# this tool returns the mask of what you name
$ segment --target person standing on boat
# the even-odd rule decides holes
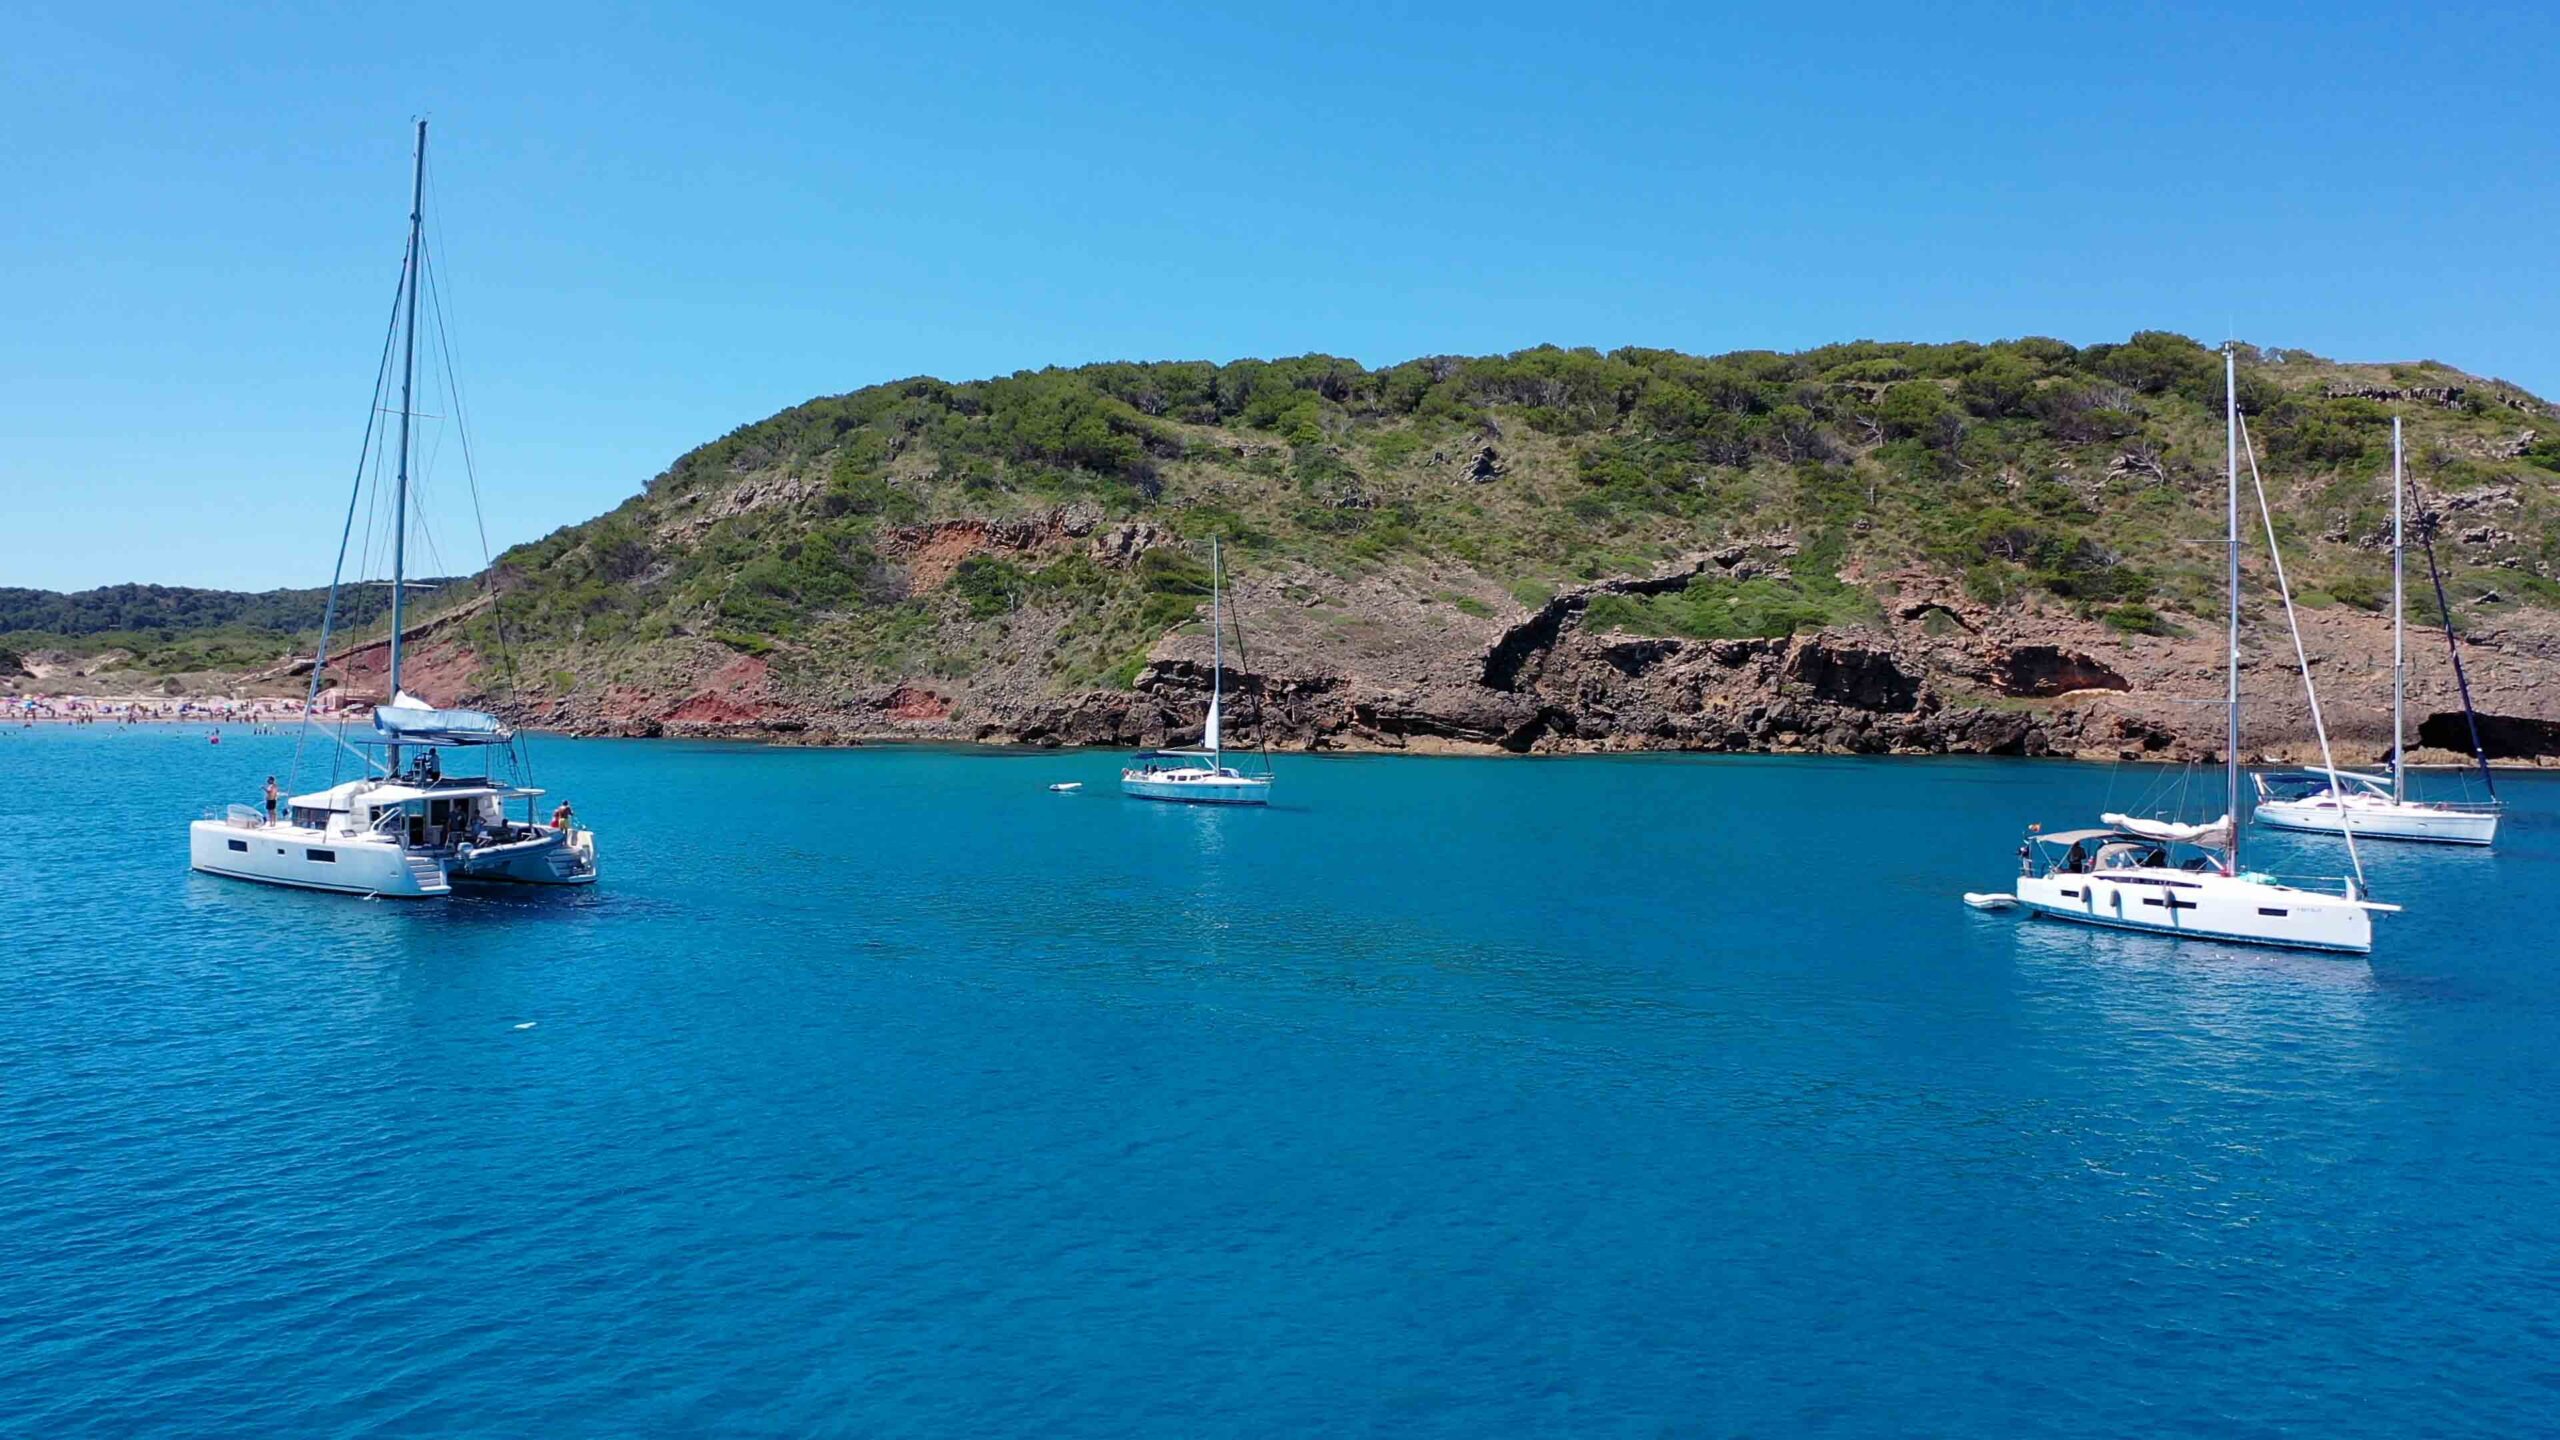
[[[566,835],[574,823],[574,813],[571,803],[564,798],[554,811],[551,820],[552,828]]]
[[[274,826],[277,822],[280,794],[280,790],[275,777],[271,775],[266,778],[264,789],[264,801],[268,826]]]

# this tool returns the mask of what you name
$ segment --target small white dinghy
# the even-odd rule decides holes
[[[1965,892],[1962,897],[1966,905],[1979,911],[2005,911],[2015,908],[2019,902],[2015,894],[2003,892]]]
[[[1083,787],[1081,782],[1061,782],[1048,785],[1047,789],[1054,793],[1070,793],[1080,791]]]

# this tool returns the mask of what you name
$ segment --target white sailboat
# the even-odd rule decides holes
[[[2037,916],[2096,926],[2257,945],[2356,953],[2371,951],[2371,912],[2399,909],[2366,899],[2353,878],[2335,892],[2297,887],[2241,868],[2239,749],[2241,714],[2238,680],[2240,593],[2239,464],[2241,429],[2236,402],[2236,360],[2226,352],[2228,632],[2226,662],[2225,814],[2200,826],[2108,813],[2099,827],[2054,833],[2033,829],[2020,849],[2021,872],[2012,895],[1967,895],[1978,909],[2021,907]],[[2326,760],[2327,743],[2314,694],[2311,709]],[[2273,557],[2282,588],[2281,556]]]
[[[1212,696],[1206,715],[1201,743],[1197,749],[1148,751],[1138,755],[1122,773],[1122,791],[1131,797],[1182,803],[1237,805],[1267,805],[1273,778],[1266,768],[1262,774],[1248,774],[1224,763],[1222,727],[1223,673],[1223,632],[1220,601],[1222,572],[1218,542],[1212,537],[1211,627],[1213,640]]]
[[[438,898],[467,882],[585,885],[598,878],[593,834],[557,815],[550,823],[535,818],[532,802],[545,792],[492,776],[446,776],[444,753],[514,754],[515,734],[503,721],[482,712],[431,707],[404,690],[405,542],[408,523],[418,287],[423,257],[422,207],[426,125],[418,122],[409,244],[396,311],[404,314],[399,437],[391,538],[390,701],[372,711],[373,735],[361,745],[383,751],[364,776],[291,798],[280,816],[240,804],[190,825],[190,867],[204,873],[283,886],[391,898]],[[304,711],[304,725],[311,726],[327,660],[345,554],[342,541],[341,576],[334,578]],[[526,805],[522,820],[509,818],[505,807],[518,799]]]
[[[2401,421],[2393,417],[2393,554],[2392,577],[2393,633],[2392,754],[2388,775],[2332,770],[2273,772],[2253,776],[2258,801],[2254,813],[2261,824],[2289,830],[2400,840],[2486,846],[2493,843],[2502,813],[2473,722],[2474,751],[2492,799],[2485,803],[2414,801],[2407,796],[2405,732],[2405,491]],[[2453,652],[2467,720],[2472,716],[2467,681],[2459,675],[2460,655],[2457,647]],[[2447,641],[2455,647],[2448,616]]]

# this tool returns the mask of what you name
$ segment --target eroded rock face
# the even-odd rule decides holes
[[[2560,756],[2560,720],[2483,713],[2476,716],[2481,747],[2492,760],[2534,760]],[[2461,710],[2429,714],[2418,725],[2418,741],[2424,747],[2468,754],[2472,749],[2471,731]]]
[[[2329,398],[2357,398],[2386,403],[2412,403],[2432,405],[2441,408],[2457,408],[2462,402],[2467,388],[2460,386],[2428,386],[2388,387],[2348,382],[2331,382],[2323,385],[2323,394]]]
[[[1796,650],[1788,666],[1788,678],[1803,685],[1813,699],[1865,710],[1904,712],[1916,708],[1920,692],[1920,681],[1900,668],[1891,655],[1881,650],[1834,640],[1825,635],[1802,643]]]
[[[1525,672],[1546,653],[1554,649],[1569,624],[1577,621],[1593,599],[1603,594],[1650,595],[1681,589],[1703,570],[1708,561],[1703,557],[1656,576],[1604,581],[1559,593],[1527,618],[1505,631],[1486,653],[1480,671],[1480,683],[1493,690],[1506,691],[1517,689]]]
[[[2020,644],[1994,653],[1991,670],[2002,693],[2011,697],[2032,698],[2052,697],[2083,690],[2130,691],[2132,685],[2120,672],[2085,653],[2048,644]]]
[[[1683,652],[1683,643],[1675,639],[1631,639],[1600,646],[1598,654],[1603,661],[1628,677],[1640,677]]]
[[[934,722],[949,718],[954,707],[950,698],[926,688],[903,684],[889,693],[882,706],[884,715],[893,721],[907,723]]]
[[[1091,552],[1100,563],[1115,567],[1124,567],[1133,563],[1147,550],[1166,542],[1170,537],[1167,531],[1152,522],[1135,521],[1122,524],[1094,534],[1090,542]]]
[[[2122,636],[2060,604],[1975,603],[1944,577],[1914,570],[1845,576],[1885,601],[1873,620],[1811,634],[1711,639],[1593,629],[1590,606],[1600,595],[1651,595],[1790,562],[1783,534],[1703,549],[1654,573],[1580,585],[1530,609],[1505,605],[1499,587],[1462,568],[1349,575],[1269,562],[1231,588],[1253,643],[1248,657],[1227,649],[1227,742],[1284,749],[1494,750],[1569,753],[1656,749],[1884,754],[1972,753],[2205,760],[2220,752],[2221,710],[2193,701],[2221,693],[2220,626],[2193,623],[2170,635]],[[714,734],[832,744],[895,736],[1041,745],[1157,746],[1197,741],[1209,698],[1208,641],[1197,625],[1158,636],[1131,689],[1061,694],[1047,656],[1066,615],[1028,607],[995,623],[1009,634],[1000,663],[970,674],[879,674],[850,685],[793,642],[750,661],[704,636],[662,647],[656,668],[569,684],[530,702],[521,719],[593,733]],[[2560,713],[2560,622],[2519,610],[2464,633],[2465,649],[2489,657],[2471,669],[2495,755],[2560,760]],[[2343,606],[2303,614],[2310,650],[2320,661],[2333,739],[2350,750],[2387,743],[2387,711],[2356,698],[2388,693],[2389,620]],[[1035,531],[919,526],[913,541],[1005,548],[1007,541],[1132,558],[1168,536],[1150,524],[1076,517],[1029,521]],[[2310,734],[2297,679],[2281,656],[2254,651],[2242,674],[2253,751],[2298,761]],[[2431,750],[2468,750],[2449,676],[2413,674],[2413,713],[2434,715],[2421,739]],[[1481,602],[1463,609],[1448,602],[1452,589]]]

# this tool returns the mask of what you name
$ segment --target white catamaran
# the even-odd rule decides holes
[[[2225,814],[2200,826],[2118,814],[2103,815],[2101,827],[2056,833],[2031,832],[2020,849],[2021,869],[2014,895],[1967,895],[1967,902],[1984,909],[2020,907],[2040,916],[2083,924],[2259,945],[2367,954],[2371,948],[2371,912],[2399,909],[2367,899],[2353,878],[2335,892],[2294,887],[2241,869],[2239,742],[2241,714],[2238,680],[2240,592],[2239,459],[2242,432],[2236,401],[2236,360],[2226,352],[2228,644],[2226,658]],[[2314,693],[2310,707],[2327,765],[2327,740]],[[2281,591],[2284,577],[2270,521],[2267,535]]]
[[[392,507],[389,702],[372,710],[373,735],[361,743],[384,752],[360,777],[291,798],[282,816],[235,803],[222,818],[199,819],[190,825],[190,866],[208,874],[291,887],[393,898],[437,898],[468,882],[586,885],[598,877],[593,834],[570,823],[565,806],[547,823],[532,812],[539,789],[483,775],[447,776],[442,758],[448,751],[517,757],[514,731],[488,713],[431,707],[403,690],[406,531],[408,524],[418,288],[423,266],[422,212],[426,125],[419,121],[407,257],[394,311],[403,336],[397,475]],[[338,577],[334,577],[304,711],[304,724],[311,727],[327,659],[346,553],[342,537]],[[525,803],[521,820],[506,814],[509,801]],[[357,485],[360,498],[366,481],[360,462]]]
[[[2458,649],[2446,611],[2446,636],[2471,733],[2474,755],[2491,798],[2485,803],[2413,801],[2407,797],[2405,738],[2405,495],[2401,422],[2393,417],[2393,615],[2392,755],[2387,776],[2332,770],[2274,772],[2253,776],[2258,798],[2255,814],[2260,822],[2276,828],[2336,835],[2344,832],[2363,837],[2485,846],[2493,843],[2503,810],[2482,748]],[[2435,579],[2440,612],[2445,602],[2430,545],[2430,570]]]
[[[1213,640],[1212,695],[1199,748],[1191,750],[1162,750],[1140,753],[1122,773],[1123,793],[1136,798],[1198,804],[1253,805],[1267,804],[1273,779],[1266,759],[1262,773],[1248,774],[1225,764],[1222,733],[1223,643],[1220,597],[1222,575],[1219,549],[1212,537],[1211,629]]]

